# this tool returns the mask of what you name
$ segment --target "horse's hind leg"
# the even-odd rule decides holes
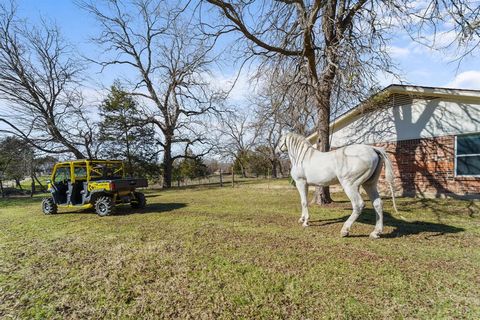
[[[380,196],[377,189],[376,182],[375,180],[374,183],[367,183],[363,185],[363,187],[367,193],[371,201],[373,206],[376,213],[376,222],[374,231],[370,233],[370,238],[378,238],[383,232],[383,204]]]
[[[344,237],[349,235],[350,229],[352,225],[356,220],[359,216],[365,205],[363,200],[360,194],[358,186],[348,185],[349,186],[344,186],[344,190],[346,194],[350,200],[352,204],[353,211],[351,215],[344,224],[341,230],[341,236]]]
[[[302,225],[305,227],[309,226],[308,225],[308,221],[309,217],[308,206],[307,198],[308,188],[307,184],[305,180],[296,180],[295,183],[301,199],[302,212],[301,216],[299,220],[299,223],[303,223]]]

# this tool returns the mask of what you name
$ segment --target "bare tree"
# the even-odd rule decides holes
[[[302,81],[302,77],[289,68],[283,70],[278,67],[263,73],[260,79],[261,86],[257,91],[257,95],[252,99],[252,104],[254,105],[255,119],[254,125],[258,135],[256,142],[260,147],[256,150],[262,153],[270,162],[272,169],[272,176],[277,178],[277,170],[282,171],[280,157],[276,152],[281,135],[287,131],[292,131],[303,135],[307,135],[311,133],[315,124],[315,109],[308,93],[304,91],[311,89],[309,85]]]
[[[39,27],[30,25],[17,17],[15,7],[12,3],[9,7],[0,4],[0,98],[3,102],[0,111],[1,132],[15,135],[43,152],[52,153],[71,153],[78,158],[85,158],[85,155],[93,156],[91,149],[94,137],[90,121],[84,113],[83,99],[78,89],[78,80],[82,70],[82,65],[74,58],[71,47],[67,45],[61,36],[56,26],[49,25],[44,21]]]
[[[215,151],[222,156],[230,159],[239,165],[244,178],[246,175],[247,164],[247,159],[249,152],[253,151],[258,134],[256,129],[247,113],[237,109],[236,111],[226,113],[222,115],[219,128],[217,129],[218,135]]]
[[[474,30],[473,26],[478,19],[478,6],[468,6],[468,0],[438,1],[427,1],[426,4],[407,0],[360,0],[356,1],[330,0],[325,1],[313,0],[245,1],[206,0],[217,8],[224,22],[223,24],[205,23],[204,27],[215,29],[208,32],[217,36],[230,32],[237,32],[246,40],[248,50],[253,54],[261,57],[266,61],[285,61],[307,71],[313,91],[317,113],[318,148],[322,151],[329,151],[329,129],[332,101],[335,97],[335,88],[341,87],[343,92],[351,92],[356,95],[368,93],[370,87],[374,84],[377,71],[393,72],[386,46],[390,37],[400,25],[416,39],[420,38],[418,31],[424,29],[436,33],[435,25],[443,22],[446,14],[454,18],[457,26],[463,26],[466,21],[470,21],[470,30]],[[331,201],[327,187],[323,189],[318,198],[320,203],[326,203]]]
[[[144,120],[155,124],[163,136],[159,142],[163,149],[163,187],[171,187],[173,163],[177,158],[190,157],[186,151],[194,145],[206,144],[206,131],[204,125],[210,115],[216,112],[219,104],[224,98],[225,94],[211,85],[209,80],[209,67],[216,58],[210,56],[213,45],[203,36],[198,35],[191,23],[184,20],[181,16],[186,7],[170,7],[167,1],[155,0],[124,1],[116,0],[104,0],[106,1],[82,2],[81,6],[96,17],[101,27],[101,34],[94,40],[105,48],[109,56],[105,56],[98,62],[103,68],[115,65],[121,65],[129,67],[136,72],[136,78],[129,80],[130,94],[143,98],[146,105]],[[205,154],[212,148],[206,147],[201,151],[195,151],[196,158]],[[179,146],[184,151],[174,155],[174,146]]]

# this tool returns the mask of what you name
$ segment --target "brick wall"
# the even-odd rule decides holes
[[[454,150],[455,136],[443,136],[445,137],[428,138],[376,144],[376,146],[384,147],[389,155],[393,165],[396,179],[395,178],[396,193],[401,195],[408,196],[443,197],[446,196],[467,196],[480,197],[480,178],[470,177],[454,177]],[[383,171],[380,181],[381,189],[385,191],[386,187]]]

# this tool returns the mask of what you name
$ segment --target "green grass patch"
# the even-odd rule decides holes
[[[118,206],[117,215],[101,218],[89,211],[61,210],[57,215],[43,216],[40,206],[41,197],[0,199],[0,318],[56,319],[75,318],[144,318],[245,319],[256,318],[325,319],[480,318],[480,215],[478,202],[440,199],[398,199],[400,214],[393,214],[391,200],[385,199],[385,235],[379,241],[367,238],[374,225],[374,213],[369,203],[348,238],[340,238],[341,226],[350,213],[350,204],[341,193],[334,195],[336,203],[327,207],[310,207],[311,227],[305,229],[296,223],[300,214],[299,196],[286,180],[277,182],[257,181],[241,184],[235,188],[187,188],[164,191],[149,191],[147,195],[148,207],[141,211],[133,211],[127,206]]]

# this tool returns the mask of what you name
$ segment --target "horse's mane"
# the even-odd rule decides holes
[[[302,161],[306,153],[310,148],[314,150],[313,146],[305,137],[295,133],[288,133],[285,138],[285,142],[290,156],[291,157],[292,165],[296,165]]]

